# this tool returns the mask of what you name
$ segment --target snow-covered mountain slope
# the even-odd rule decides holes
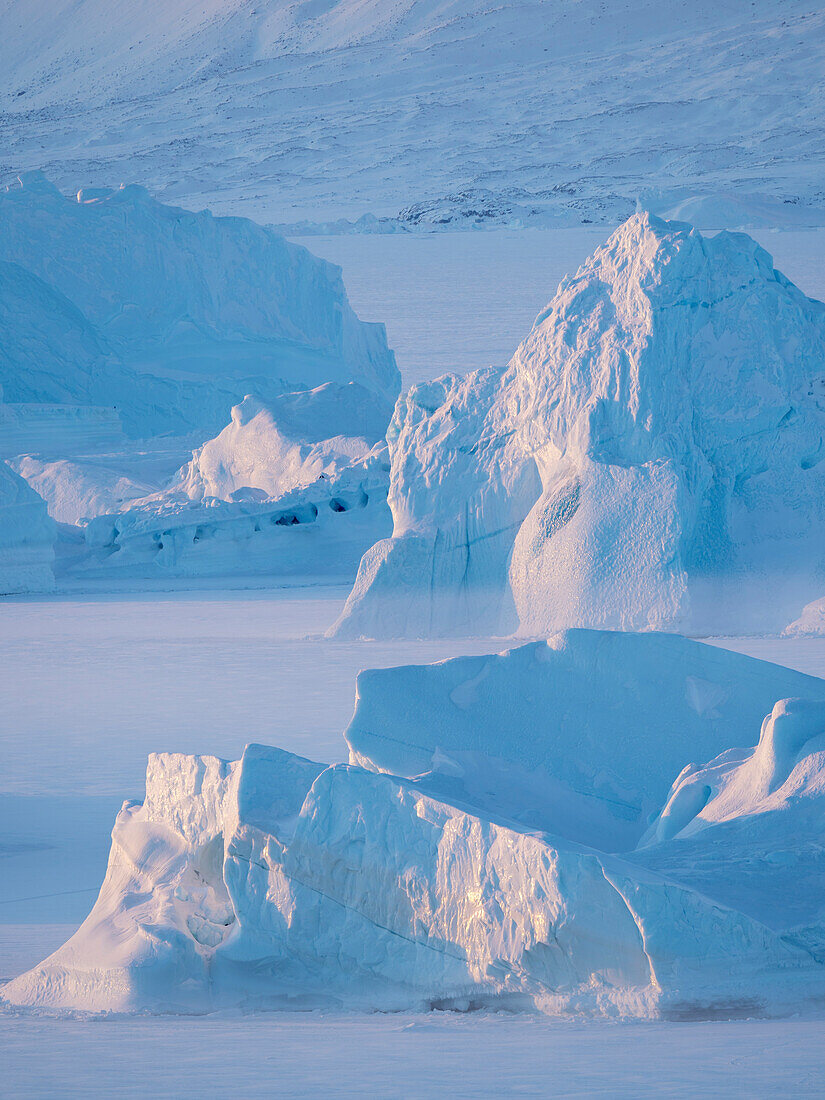
[[[643,837],[650,816],[663,805],[674,776],[692,759],[703,759],[751,737],[777,698],[825,699],[823,680],[673,635],[573,630],[498,655],[457,658],[436,664],[364,671],[358,676],[355,714],[346,732],[351,762],[413,779],[424,789],[498,813],[502,817],[607,851],[628,851]]]
[[[265,401],[285,392],[356,381],[388,418],[401,382],[381,325],[361,324],[347,302],[339,269],[248,220],[215,218],[162,205],[137,186],[70,200],[36,173],[0,195],[0,237],[5,261],[0,272],[0,316],[10,328],[0,356],[0,378],[8,403],[56,402],[115,407],[129,434],[142,436],[200,430],[204,439],[225,425],[231,407],[250,393]]]
[[[6,463],[0,460],[0,595],[49,591],[54,587],[54,545],[57,530],[48,515],[45,503]]]
[[[724,233],[707,240],[691,227],[644,215],[633,215],[557,292],[507,366],[415,386],[399,400],[388,435],[392,459],[390,496],[395,534],[366,553],[337,632],[352,635],[506,633],[516,629],[534,635],[576,625],[630,629],[679,627],[687,632],[780,630],[819,589],[825,521],[825,306],[807,298],[774,269],[770,256],[745,235]]]
[[[281,222],[404,213],[402,225],[528,220],[537,212],[563,218],[617,221],[631,212],[638,194],[649,191],[662,210],[699,198],[683,216],[721,218],[712,224],[745,224],[752,218],[822,224],[823,92],[821,65],[825,15],[805,0],[735,2],[627,0],[535,0],[497,5],[477,0],[304,0],[289,5],[282,0],[171,0],[161,8],[147,0],[121,0],[114,13],[108,0],[8,0],[0,13],[0,67],[4,73],[0,126],[6,171],[44,166],[62,187],[81,176],[97,186],[133,180],[139,163],[141,180],[167,200]]]
[[[621,858],[515,821],[494,806],[496,792],[509,787],[514,776],[496,747],[507,743],[498,721],[507,704],[502,698],[499,710],[487,716],[488,740],[475,742],[490,788],[472,792],[473,802],[376,770],[381,760],[325,767],[277,749],[250,745],[239,762],[166,753],[149,757],[144,803],[126,803],[116,822],[106,878],[94,908],[77,933],[47,960],[4,987],[2,998],[15,1005],[98,1011],[206,1011],[218,1008],[470,1008],[492,1006],[549,1012],[680,1018],[761,1015],[809,1008],[822,994],[825,970],[813,946],[823,921],[786,936],[749,912],[753,898],[746,894],[738,905],[718,901],[727,871],[722,860],[702,889],[644,864],[658,849],[676,850],[679,838]],[[602,686],[597,675],[606,640],[599,635],[580,638],[579,713],[590,717],[593,748],[645,786],[658,766],[701,745],[744,733],[759,691],[766,698],[783,677],[819,686],[821,703],[804,709],[806,737],[825,712],[825,683],[667,637],[632,639],[609,652],[612,676]],[[550,768],[561,777],[582,758],[569,708],[549,715],[534,646],[497,661],[524,702],[532,701],[533,728],[548,718],[569,736],[556,737]],[[805,747],[798,720],[803,703],[778,703],[762,737],[786,769]],[[418,683],[419,721],[392,732],[415,756],[431,732],[429,720],[443,702],[438,665]],[[681,655],[689,668],[718,659],[729,703],[716,683],[685,679]],[[659,708],[645,707],[633,693],[645,672],[661,691]],[[523,788],[516,793],[528,817],[547,805],[548,792]],[[821,798],[822,761],[809,754],[807,791]],[[470,702],[484,676],[454,688],[455,706]],[[388,703],[404,713],[405,701],[392,677],[383,686]],[[683,693],[694,708],[701,704],[712,736],[700,736],[698,711],[689,716]],[[751,868],[751,894],[772,871],[758,863]],[[766,770],[759,765],[759,779],[740,782],[758,801]],[[822,815],[807,818],[821,840]],[[805,881],[812,902],[817,884]]]

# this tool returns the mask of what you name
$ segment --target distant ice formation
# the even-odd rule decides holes
[[[821,597],[805,605],[800,616],[787,625],[782,633],[786,636],[793,637],[812,636],[816,637],[825,636],[825,597]]]
[[[401,380],[381,325],[360,323],[346,299],[339,269],[253,222],[239,218],[215,218],[207,211],[194,213],[161,204],[138,186],[66,198],[37,172],[22,176],[20,185],[0,194],[0,233],[6,262],[0,274],[0,309],[12,325],[10,351],[0,355],[0,379],[8,401],[115,406],[128,434],[145,437],[167,432],[204,431],[204,439],[224,425],[230,407],[250,393],[265,401],[280,394],[330,383],[360,382],[390,414]]]
[[[299,568],[351,582],[365,548],[388,533],[386,431],[401,380],[382,325],[360,323],[347,301],[339,269],[248,220],[192,213],[158,203],[139,187],[80,192],[75,200],[62,195],[40,173],[31,173],[0,195],[0,237],[5,255],[0,266],[0,455],[44,498],[55,521],[79,528],[67,534],[59,569],[90,581],[97,574],[164,576],[288,574]],[[314,523],[319,508],[333,516],[353,513],[339,524]],[[286,539],[286,530],[313,521],[312,533]]]
[[[14,1005],[95,1011],[203,1012],[223,1008],[530,1008],[546,1012],[685,1019],[767,1015],[810,1008],[825,992],[825,916],[821,888],[825,783],[825,682],[677,637],[579,631],[505,654],[362,675],[350,738],[351,764],[326,767],[273,748],[250,745],[239,762],[162,753],[149,758],[144,803],[126,803],[116,821],[105,882],[91,914],[71,939],[44,962],[5,986],[1,997]],[[768,708],[757,749],[732,751],[729,744],[753,739]],[[726,749],[707,766],[690,761]],[[680,773],[668,797],[667,771]],[[796,694],[773,705],[774,694]]]
[[[56,536],[55,524],[48,515],[45,503],[7,464],[0,460],[0,595],[48,591],[54,587],[54,544]]]
[[[779,630],[817,590],[825,522],[825,305],[807,298],[773,267],[771,257],[746,235],[726,233],[706,239],[691,227],[634,214],[571,278],[566,278],[507,367],[417,385],[399,399],[389,431],[393,536],[369,549],[336,631],[344,636],[543,633],[570,626],[646,629],[676,628],[686,632]]]

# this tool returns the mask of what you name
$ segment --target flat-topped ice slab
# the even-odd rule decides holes
[[[611,851],[633,848],[646,829],[648,816],[662,806],[674,779],[689,762],[702,763],[735,744],[754,743],[763,719],[779,698],[825,699],[825,680],[675,635],[572,630],[499,654],[456,658],[436,664],[364,671],[358,676],[356,710],[346,733],[353,763],[402,776],[415,777],[427,788],[517,821]]]

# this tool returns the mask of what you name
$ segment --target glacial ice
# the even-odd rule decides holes
[[[355,712],[345,734],[353,763],[413,779],[426,789],[447,794],[463,803],[493,809],[505,817],[606,851],[628,851],[642,838],[649,816],[661,808],[673,779],[688,759],[705,759],[728,748],[738,736],[748,737],[780,697],[822,698],[823,681],[770,663],[673,635],[573,629],[497,655],[462,657],[427,665],[368,670],[358,675]]]
[[[788,866],[782,844],[745,858],[742,839],[787,840],[800,826],[808,844],[821,852],[825,682],[675,637],[575,631],[540,650],[535,644],[469,667],[467,660],[360,677],[355,727],[369,715],[397,713],[392,737],[362,738],[357,762],[327,767],[274,748],[250,744],[239,762],[163,753],[149,757],[144,803],[126,803],[116,821],[106,879],[88,920],[61,949],[4,988],[2,997],[13,1005],[96,1011],[203,1012],[223,1008],[534,1008],[544,1012],[678,1018],[800,1011],[822,996],[825,980],[825,920],[819,878],[802,878],[800,899],[782,899],[770,920],[759,909],[764,885]],[[583,841],[578,822],[562,836],[568,776],[601,748],[605,766],[589,774],[589,814],[597,820],[601,804],[616,805],[616,778],[658,806],[640,847],[614,855]],[[384,750],[417,761],[428,741],[443,779],[388,774]],[[729,750],[704,768],[684,762],[753,735],[775,691],[795,691],[798,697],[770,703],[757,750]],[[710,861],[680,859],[692,830],[701,840],[733,821],[740,825],[739,839],[718,838]],[[450,785],[468,761],[455,742],[473,745],[488,787]],[[514,764],[546,759],[551,784],[529,788]],[[521,738],[504,721],[508,707],[520,706]],[[699,785],[713,788],[705,802],[680,792]],[[669,798],[661,778],[681,771]]]
[[[137,186],[65,197],[38,173],[29,173],[0,196],[0,233],[5,249],[0,271],[0,320],[5,334],[0,354],[0,455],[45,499],[53,519],[80,529],[63,533],[58,572],[81,584],[102,576],[316,574],[350,583],[364,550],[390,531],[385,433],[401,380],[381,325],[360,323],[348,303],[338,269],[248,220],[197,214],[162,205]]]
[[[679,630],[692,633],[781,629],[814,594],[822,559],[825,435],[825,306],[807,298],[774,268],[769,255],[744,234],[723,233],[708,239],[688,226],[637,213],[570,278],[566,278],[508,365],[417,385],[399,399],[390,428],[392,536],[366,553],[336,633],[348,636],[438,635],[484,633],[540,635],[569,626]]]
[[[54,587],[54,546],[56,535],[55,525],[48,515],[45,503],[7,464],[0,460],[0,595],[48,591]]]
[[[388,419],[401,382],[381,325],[360,323],[348,304],[338,268],[289,243],[269,229],[242,218],[220,218],[162,205],[137,185],[69,199],[38,173],[29,173],[0,196],[0,232],[6,261],[0,274],[0,315],[10,323],[9,352],[0,354],[0,379],[8,402],[43,402],[116,407],[127,432],[134,437],[202,430],[204,439],[224,425],[230,407],[251,393],[263,400],[330,382],[357,382],[382,402]]]

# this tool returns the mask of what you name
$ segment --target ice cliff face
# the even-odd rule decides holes
[[[249,746],[240,762],[167,754],[150,756],[143,804],[126,803],[116,822],[106,878],[96,905],[78,932],[50,958],[4,987],[3,998],[12,1004],[106,1011],[204,1011],[232,1006],[281,1009],[330,1006],[368,1009],[510,1007],[550,1012],[689,1018],[805,1010],[825,989],[821,881],[810,875],[784,897],[776,888],[785,840],[800,825],[822,851],[824,682],[681,639],[654,635],[612,643],[599,632],[558,639],[545,667],[532,644],[476,670],[464,661],[361,678],[360,718],[412,711],[404,689],[422,706],[417,720],[362,738],[357,763],[325,767],[270,747]],[[617,776],[629,797],[656,798],[666,769],[690,759],[697,748],[747,737],[762,697],[786,687],[806,690],[809,698],[775,705],[755,752],[735,754],[682,772],[668,800],[666,782],[647,846],[618,856],[582,842],[582,823],[619,822]],[[741,832],[697,861],[679,857],[697,814],[704,814],[704,838],[734,819]],[[417,763],[433,746],[438,771],[412,777],[383,772],[392,759]],[[523,737],[512,744],[501,715],[520,698]],[[523,769],[539,758],[547,764],[547,783],[529,787]],[[679,793],[697,782],[713,788],[703,807]],[[589,755],[602,748],[604,768],[588,767]],[[499,710],[483,708],[488,692],[501,697]],[[673,822],[679,835],[668,839],[661,825]],[[767,833],[759,827],[769,810],[774,819]],[[761,912],[770,895],[770,920]]]
[[[285,241],[272,231],[242,218],[215,218],[207,211],[192,213],[154,201],[144,189],[135,186],[66,198],[35,172],[0,196],[0,232],[4,261],[0,269],[0,317],[9,320],[10,332],[0,356],[0,379],[8,402],[54,402],[115,406],[129,434],[148,437],[166,431],[204,430],[204,438],[223,427],[230,407],[252,392],[262,400],[332,382],[356,382],[367,390],[388,418],[401,383],[382,326],[360,323],[348,304],[338,268]]]
[[[251,395],[232,410],[230,424],[215,438],[198,449],[171,488],[184,490],[191,499],[210,497],[229,500],[246,490],[257,490],[271,498],[307,486],[321,479],[329,482],[354,463],[363,462],[376,446],[385,451],[386,418],[374,395],[356,382],[345,385],[330,383],[315,389],[286,394],[265,404]]]
[[[89,579],[95,570],[116,566],[121,575],[239,575],[305,572],[350,582],[365,549],[388,532],[386,430],[401,382],[382,326],[360,323],[347,301],[339,269],[250,221],[189,212],[160,204],[137,186],[65,197],[36,172],[0,195],[0,328],[0,453],[44,498],[54,519],[83,528],[60,559],[60,569]],[[87,525],[103,515],[105,520],[83,540]],[[139,449],[124,438],[124,431],[143,440]],[[349,512],[348,519],[333,525],[323,521]],[[290,540],[285,531],[304,525]]]
[[[56,532],[54,523],[48,516],[45,503],[6,463],[0,461],[0,595],[46,591],[54,587],[53,561]]]
[[[346,634],[437,634],[490,631],[539,634],[570,625],[707,630],[724,621],[729,629],[782,627],[803,601],[822,562],[825,338],[825,306],[806,298],[773,267],[770,257],[746,235],[724,233],[707,240],[692,228],[640,214],[626,222],[557,293],[507,367],[416,386],[399,400],[391,427],[393,537],[369,550],[337,630]],[[770,605],[761,597],[769,585]]]

